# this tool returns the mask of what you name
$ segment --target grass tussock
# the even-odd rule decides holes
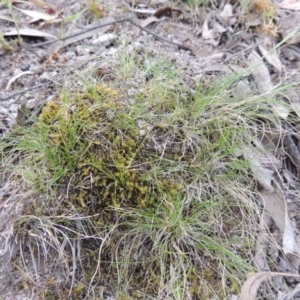
[[[200,84],[196,92],[190,93],[171,66],[162,61],[144,68],[146,62],[134,63],[135,58],[126,56],[121,65],[114,65],[120,81],[109,86],[102,83],[87,84],[84,90],[71,92],[62,91],[60,95],[46,105],[31,127],[18,127],[5,137],[1,144],[2,177],[21,185],[29,202],[22,214],[13,223],[14,244],[18,246],[18,259],[11,253],[6,271],[20,274],[23,286],[34,284],[38,287],[40,299],[47,299],[51,296],[64,298],[70,296],[74,299],[101,299],[104,290],[112,290],[116,299],[224,299],[229,293],[238,294],[243,280],[252,269],[249,262],[255,241],[249,229],[254,226],[257,213],[255,202],[256,185],[247,162],[239,154],[242,145],[248,145],[255,136],[260,136],[259,123],[265,123],[264,130],[279,121],[271,113],[270,99],[255,96],[245,99],[236,99],[231,91],[233,85],[239,78],[221,78],[209,88],[203,89]],[[133,79],[130,84],[127,79],[139,77],[138,90]],[[38,284],[41,275],[45,279],[44,284]],[[134,91],[129,93],[131,83]]]

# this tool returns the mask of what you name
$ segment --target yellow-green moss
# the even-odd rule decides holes
[[[145,176],[151,167],[151,161],[153,154],[147,147],[147,138],[140,136],[137,121],[130,116],[126,105],[121,103],[122,97],[114,90],[105,86],[95,86],[84,93],[73,95],[65,95],[61,101],[55,100],[48,103],[44,108],[39,118],[41,125],[47,128],[48,132],[47,144],[48,150],[49,167],[53,172],[57,163],[61,164],[66,169],[66,176],[60,179],[64,182],[72,181],[73,190],[69,192],[69,200],[65,202],[71,205],[76,205],[79,210],[85,210],[93,203],[93,211],[100,208],[118,207],[149,207],[159,200],[160,194],[166,194],[169,200],[183,188],[171,178],[156,178],[150,179]]]

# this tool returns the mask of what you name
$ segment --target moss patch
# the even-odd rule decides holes
[[[86,92],[75,95],[66,95],[60,99],[49,102],[44,108],[34,129],[35,133],[39,133],[41,127],[46,128],[46,154],[50,173],[55,171],[58,165],[65,170],[64,176],[60,179],[61,183],[70,183],[72,188],[64,202],[70,205],[75,205],[81,212],[91,208],[90,215],[101,208],[139,207],[144,208],[159,203],[161,195],[170,199],[182,190],[182,185],[169,175],[152,177],[149,172],[153,167],[158,157],[152,149],[147,135],[141,135],[137,119],[130,114],[130,108],[119,100],[123,98],[114,90],[104,86],[95,86]],[[41,134],[45,134],[44,129]]]

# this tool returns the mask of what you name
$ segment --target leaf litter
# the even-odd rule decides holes
[[[283,78],[295,64],[299,67],[300,56],[297,46],[299,39],[299,30],[298,1],[285,1],[278,3],[277,14],[272,17],[265,17],[262,13],[269,12],[274,13],[272,3],[268,1],[250,1],[251,5],[248,12],[240,6],[224,2],[215,10],[208,13],[204,19],[196,22],[202,28],[196,32],[190,24],[185,24],[180,20],[188,16],[188,10],[185,5],[175,10],[176,17],[172,14],[173,9],[166,5],[154,2],[146,4],[141,8],[128,3],[127,7],[131,7],[136,18],[144,14],[150,16],[149,19],[140,19],[141,28],[148,27],[148,33],[142,32],[138,35],[132,35],[131,43],[147,43],[146,51],[151,51],[153,55],[157,54],[157,49],[172,60],[176,60],[187,69],[186,78],[199,78],[203,81],[209,82],[224,72],[232,75],[245,69],[245,78],[251,73],[253,79],[251,86],[248,80],[239,81],[234,92],[242,101],[245,97],[253,97],[266,94],[274,89],[281,81],[290,79]],[[268,137],[273,142],[269,143],[253,140],[251,147],[244,146],[238,151],[248,162],[254,178],[259,186],[259,200],[271,221],[261,226],[262,235],[268,231],[270,226],[275,226],[280,231],[281,239],[276,240],[283,252],[277,251],[280,258],[292,264],[297,273],[300,265],[289,259],[289,254],[299,256],[299,246],[297,242],[295,231],[299,234],[300,220],[296,220],[297,229],[289,213],[292,191],[284,187],[284,181],[289,177],[289,183],[299,189],[300,160],[299,147],[299,132],[296,128],[298,120],[288,123],[293,114],[299,114],[299,107],[283,100],[281,105],[273,106],[275,117],[281,119],[282,128],[276,128],[277,133]],[[9,35],[14,36],[23,36],[35,38],[45,38],[60,34],[74,36],[53,44],[46,50],[38,46],[36,51],[43,51],[44,58],[48,58],[59,50],[69,55],[65,63],[70,59],[72,65],[76,53],[80,59],[80,41],[83,48],[89,46],[89,38],[93,39],[115,29],[111,26],[85,33],[83,19],[78,29],[67,25],[63,33],[53,23],[53,28],[45,28],[41,31],[37,31],[32,22],[24,21],[21,13],[17,19],[19,24]],[[64,22],[65,17],[61,18],[55,13],[61,9],[58,2],[51,5],[41,1],[30,1],[36,5],[28,11],[28,2],[12,1],[13,5],[25,6],[17,10],[30,16],[34,22],[39,20]],[[256,299],[258,289],[262,282],[274,276],[289,276],[285,273],[259,272],[245,282],[241,292],[241,299]],[[0,76],[2,87],[12,87],[21,90],[31,84],[26,75],[33,75],[25,70],[21,75],[10,73]],[[267,257],[271,242],[269,237],[265,239],[257,253],[262,259],[258,265],[260,269],[269,268],[268,263],[263,257]],[[61,67],[54,58],[51,66],[45,65],[44,78],[40,75],[36,75],[36,81],[50,80],[55,83],[53,71]],[[182,51],[171,44],[167,45],[164,41],[158,42],[155,35],[150,36],[149,31],[168,38],[176,44],[184,44],[188,38],[191,46]],[[117,16],[123,16],[122,10],[116,2],[115,7],[101,22],[118,20]],[[92,48],[93,52],[87,52],[90,57],[94,52],[103,53],[109,57],[114,50],[113,39],[108,47],[101,47],[101,39],[99,49]],[[33,95],[24,94],[22,101],[36,108],[38,99],[34,99]],[[131,30],[123,32],[118,28],[120,39],[119,48],[125,40],[131,39]],[[221,59],[210,59],[216,51],[226,53],[226,63]],[[6,103],[6,110],[17,118],[17,109],[10,103]],[[30,56],[21,44],[22,52],[29,57],[27,63],[36,64],[36,55]],[[80,7],[66,4],[63,9],[67,12]],[[9,66],[2,53],[1,63],[3,70]],[[92,65],[92,58],[84,57],[83,65]],[[9,14],[0,19],[11,23],[13,19]],[[296,92],[286,89],[285,96],[290,100],[289,94]],[[1,91],[0,98],[7,98],[7,91]],[[282,146],[285,157],[278,158]],[[294,10],[287,15],[281,8]],[[156,22],[153,16],[159,18],[163,16],[165,19]],[[188,84],[195,89],[195,83],[192,79]],[[234,41],[234,46],[226,47],[229,41]],[[68,81],[68,73],[64,71],[63,78]],[[299,91],[296,99],[290,102],[299,103]],[[191,24],[195,22],[193,15],[189,17]],[[274,24],[277,16],[283,16],[278,20],[278,25]],[[8,32],[3,31],[0,26],[4,36],[9,36]],[[299,277],[298,275],[289,273],[291,277]],[[93,20],[91,26],[95,26],[97,21]],[[297,214],[300,209],[294,204]],[[0,121],[7,127],[3,118]],[[53,93],[51,88],[46,94]],[[0,191],[5,194],[4,186]],[[130,49],[130,43],[124,43]],[[69,68],[71,66],[66,64],[62,66]],[[281,33],[281,40],[276,32]],[[80,9],[85,4],[81,2]],[[164,26],[170,27],[164,31]],[[27,103],[33,99],[32,104]],[[30,24],[31,28],[26,28]],[[29,38],[28,43],[32,43]]]

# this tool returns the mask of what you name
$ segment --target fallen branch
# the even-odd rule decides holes
[[[159,40],[163,41],[176,46],[180,49],[187,50],[191,51],[193,53],[192,49],[182,44],[169,40],[169,39],[159,35],[148,29],[143,27],[134,21],[129,17],[109,22],[88,28],[78,33],[71,35],[66,36],[61,38],[50,41],[39,43],[32,45],[32,47],[42,46],[51,44],[60,41],[64,41],[68,39],[73,38],[93,30],[107,26],[119,23],[126,22],[130,22],[135,26],[148,33],[152,35]]]
[[[81,32],[63,37],[53,40],[39,43],[31,45],[33,47],[48,45],[59,41],[64,41],[71,38],[81,35],[84,33],[91,31],[95,29],[101,28],[107,26],[119,23],[128,21],[131,19],[129,18],[123,18],[125,19],[116,20],[102,24],[100,24],[96,26],[90,27],[81,31]]]
[[[48,84],[41,84],[39,85],[38,85],[24,89],[15,93],[11,94],[12,95],[5,97],[1,97],[0,95],[0,101],[4,101],[8,100],[17,96],[19,96],[29,91],[35,90],[38,89],[43,88]]]

